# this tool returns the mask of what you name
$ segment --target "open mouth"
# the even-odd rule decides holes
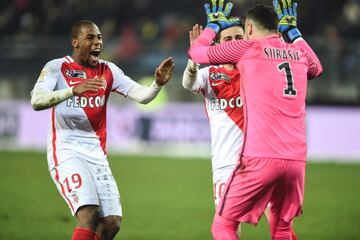
[[[95,49],[91,51],[90,54],[91,55],[95,57],[99,57],[101,50],[99,49]]]
[[[91,51],[90,52],[90,59],[95,63],[93,64],[97,64],[99,60],[99,56],[101,51],[100,49],[95,49]]]

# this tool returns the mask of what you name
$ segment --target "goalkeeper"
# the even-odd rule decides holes
[[[199,69],[199,66],[189,59],[188,64],[184,72],[182,84],[184,88],[196,94],[200,93],[204,97],[206,113],[208,117],[211,133],[211,148],[214,198],[215,206],[218,205],[220,199],[224,193],[224,187],[228,179],[236,166],[243,145],[244,129],[244,123],[243,102],[240,96],[240,89],[241,85],[239,72],[234,64],[215,65],[206,67]],[[244,31],[243,22],[219,32],[216,43],[222,43],[228,41],[243,39]],[[202,30],[201,26],[196,24],[189,33],[190,44],[196,40]],[[226,108],[220,108],[220,102],[226,101]],[[292,240],[297,240],[295,233],[292,229]],[[269,206],[264,213],[268,219],[269,213]],[[238,232],[239,238],[241,233],[241,225],[239,225]],[[227,3],[228,9],[230,9],[231,4]],[[232,104],[238,100],[239,104]]]
[[[248,11],[245,23],[245,40],[240,40],[228,42],[211,46],[212,41],[220,30],[226,29],[234,25],[233,20],[227,18],[221,8],[212,7],[212,11],[207,12],[209,21],[207,26],[190,48],[189,55],[192,60],[201,64],[213,64],[232,63],[236,65],[241,77],[241,86],[240,95],[244,102],[245,124],[245,132],[243,148],[238,162],[225,187],[224,194],[219,203],[212,226],[212,233],[215,240],[237,240],[236,230],[239,224],[244,222],[253,224],[257,224],[266,207],[270,202],[270,228],[271,238],[275,240],[292,240],[291,228],[294,217],[300,216],[303,202],[306,158],[305,100],[308,80],[318,77],[323,71],[320,61],[312,50],[302,38],[300,32],[296,26],[296,10],[297,4],[293,4],[291,0],[282,0],[281,3],[273,1],[276,14],[273,9],[261,5],[257,5]],[[290,44],[284,42],[278,35],[278,30],[289,40]]]

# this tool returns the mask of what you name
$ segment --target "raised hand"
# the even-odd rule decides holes
[[[201,34],[202,30],[203,30],[201,25],[196,24],[196,25],[193,26],[192,30],[189,31],[189,36],[190,46],[194,43],[198,36]]]
[[[156,68],[154,76],[155,77],[155,81],[158,85],[162,86],[164,85],[171,79],[174,67],[176,66],[172,57],[170,57],[166,59]]]
[[[223,10],[224,0],[219,0],[219,3],[217,7],[217,0],[212,0],[212,9],[210,9],[210,4],[205,4],[204,6],[207,17],[207,27],[211,28],[217,33],[222,30],[233,26],[239,25],[240,22],[238,18],[228,18],[232,9],[233,5],[231,2],[228,2]]]
[[[297,6],[298,6],[297,2],[293,2],[292,0],[273,0],[273,6],[279,20],[278,27],[279,32],[283,33],[284,35],[288,37],[291,42],[292,42],[297,38],[302,36],[300,32],[297,27]]]
[[[106,85],[105,79],[101,78],[100,79],[96,76],[95,78],[91,79],[87,79],[73,88],[73,94],[77,96],[78,96],[84,93],[85,92],[97,92],[99,89],[104,88],[105,88],[105,83]]]

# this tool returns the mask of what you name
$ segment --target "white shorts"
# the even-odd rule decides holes
[[[109,166],[95,164],[87,161],[81,158],[73,158],[59,164],[59,165],[50,171],[51,176],[55,183],[61,195],[68,205],[73,215],[75,215],[77,211],[81,206],[88,205],[96,205],[100,207],[100,216],[104,217],[112,215],[118,216],[122,216],[122,210],[120,202],[120,195],[114,178],[109,167]]]
[[[220,200],[220,199],[223,195],[226,183],[233,171],[236,165],[235,163],[234,165],[232,165],[221,168],[214,170],[213,175],[213,185],[214,195],[215,207],[217,206]]]

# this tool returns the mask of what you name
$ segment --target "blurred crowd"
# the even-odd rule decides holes
[[[8,58],[19,56],[12,54],[31,41],[34,46],[32,48],[36,49],[36,42],[44,50],[44,39],[50,38],[65,44],[58,50],[71,52],[68,34],[71,24],[75,21],[82,19],[89,19],[98,24],[103,35],[104,41],[104,51],[102,57],[117,62],[131,65],[131,61],[138,62],[140,57],[145,65],[158,60],[157,56],[173,55],[180,56],[186,60],[186,52],[188,45],[188,32],[194,23],[206,24],[206,18],[202,7],[206,0],[134,0],[129,1],[115,0],[14,0],[10,1],[0,1],[0,50],[9,53]],[[325,71],[327,75],[336,86],[340,79],[354,82],[353,75],[359,76],[360,62],[360,0],[299,0],[299,27],[303,33],[311,42],[325,63]],[[233,14],[243,16],[248,8],[257,3],[271,5],[272,0],[233,0],[234,6]],[[67,54],[63,52],[57,53],[57,57]],[[356,87],[360,89],[360,82],[355,82]],[[11,47],[15,50],[7,51]],[[33,51],[38,55],[40,51]],[[0,61],[5,61],[4,56]],[[25,55],[24,51],[20,51]],[[42,59],[46,61],[50,59]]]
[[[63,34],[67,32],[70,24],[74,21],[80,19],[91,19],[100,24],[113,24],[116,29],[120,29],[127,24],[140,25],[151,23],[164,28],[170,27],[164,21],[169,20],[166,18],[176,18],[176,23],[181,23],[185,19],[191,20],[194,18],[200,20],[204,20],[204,15],[202,11],[202,6],[206,1],[202,0],[198,1],[184,0],[180,1],[152,0],[136,0],[128,1],[104,0],[100,1],[94,0],[50,0],[46,1],[38,0],[14,0],[12,1],[0,1],[0,34]],[[300,5],[299,16],[300,24],[304,26],[307,33],[313,33],[322,29],[327,25],[333,25],[339,27],[341,34],[350,37],[359,37],[359,25],[360,19],[359,0],[346,0],[342,1],[334,0],[319,0],[315,1],[307,0],[299,1]],[[235,0],[235,13],[244,14],[248,8],[257,3],[271,4],[271,0]]]

